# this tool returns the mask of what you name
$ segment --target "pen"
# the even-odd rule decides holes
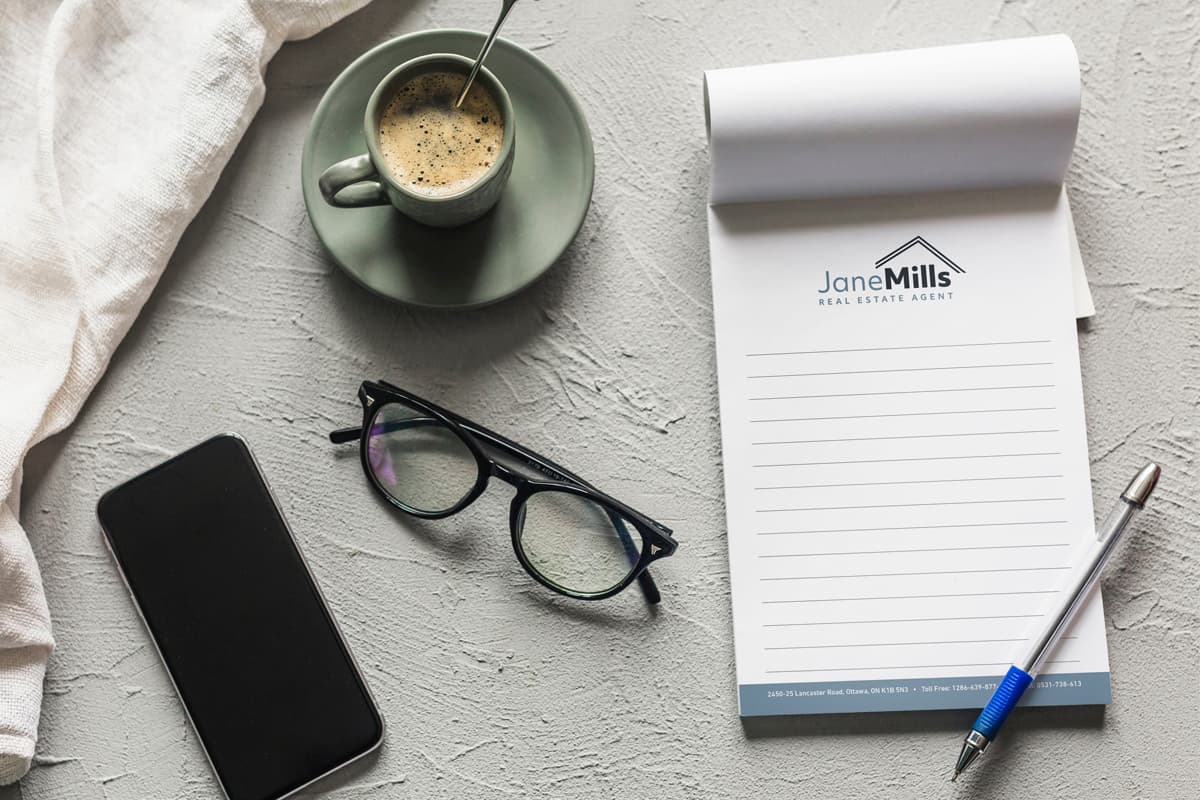
[[[1032,639],[1026,651],[1011,667],[965,738],[954,769],[953,782],[984,751],[1033,679],[1039,668],[1086,599],[1132,518],[1142,509],[1153,491],[1161,473],[1160,467],[1152,463],[1142,468],[1130,483],[1099,528],[1095,540],[1073,573],[1070,582],[1056,598],[1056,604],[1045,617],[1045,625],[1036,637]]]

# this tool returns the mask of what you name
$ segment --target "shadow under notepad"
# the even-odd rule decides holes
[[[743,717],[741,721],[746,736],[751,739],[764,738],[873,734],[880,735],[905,734],[915,732],[946,732],[950,734],[965,734],[978,714],[977,710],[940,710],[936,711],[899,711],[895,712]],[[1103,728],[1106,706],[1100,705],[1024,708],[1016,709],[1005,726],[1004,738],[1015,738],[1020,730],[1063,728]]]

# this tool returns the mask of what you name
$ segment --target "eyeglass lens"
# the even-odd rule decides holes
[[[570,591],[586,594],[600,593],[613,589],[627,579],[641,557],[642,537],[632,523],[586,497],[563,491],[541,491],[526,498],[519,520],[518,544],[533,569],[548,581]]]
[[[424,513],[440,513],[454,509],[471,491],[479,479],[479,465],[473,453],[456,433],[439,420],[423,411],[395,401],[389,401],[380,407],[370,421],[366,443],[368,463],[373,476],[384,492],[403,505]]]

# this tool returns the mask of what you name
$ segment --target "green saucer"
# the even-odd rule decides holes
[[[322,198],[316,181],[323,170],[337,161],[366,151],[362,130],[364,108],[373,89],[390,70],[413,57],[430,53],[459,53],[474,58],[485,39],[482,33],[460,30],[432,30],[402,36],[375,47],[357,59],[332,83],[314,114],[302,154],[302,183],[304,199],[315,232],[336,263],[360,284],[379,294],[401,302],[428,307],[471,307],[496,302],[528,286],[554,264],[575,237],[585,217],[593,188],[594,154],[588,123],[570,91],[540,59],[509,41],[498,38],[485,63],[511,95],[516,123],[516,152],[511,176],[497,207],[477,221],[452,229],[430,228],[411,221],[390,206],[351,209],[331,207]]]

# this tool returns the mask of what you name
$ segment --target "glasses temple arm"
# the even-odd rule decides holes
[[[453,419],[473,434],[485,440],[491,445],[543,468],[555,477],[565,482],[574,483],[620,505],[619,501],[577,475],[547,458],[484,427],[455,415]],[[672,530],[643,514],[637,514],[660,533],[669,537]]]
[[[362,428],[361,427],[344,428],[333,431],[329,434],[329,439],[332,443],[339,444],[358,440],[362,434]]]
[[[534,464],[552,477],[581,486],[613,502],[618,501],[572,472],[541,455],[495,432],[451,412],[439,410],[474,435],[482,439],[488,444]],[[385,432],[400,430],[411,425],[426,424],[437,421],[432,418],[410,418],[376,423]],[[328,435],[332,443],[346,443],[357,440],[362,437],[362,427],[336,429]],[[659,532],[669,537],[671,530],[651,518],[639,514]]]

